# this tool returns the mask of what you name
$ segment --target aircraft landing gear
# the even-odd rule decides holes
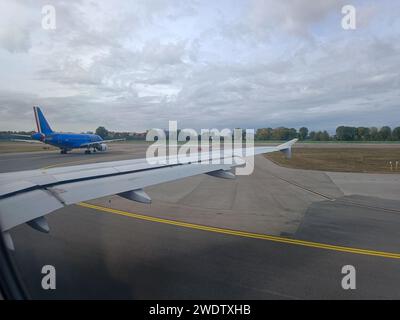
[[[67,154],[67,150],[65,149],[61,149],[60,154]]]
[[[85,150],[85,154],[90,154],[91,153],[90,149],[86,149],[88,150]]]

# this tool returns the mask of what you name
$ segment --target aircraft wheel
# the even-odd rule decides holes
[[[90,154],[92,152],[89,150],[85,150],[85,154]]]

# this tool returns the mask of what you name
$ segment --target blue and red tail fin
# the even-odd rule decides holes
[[[39,107],[35,106],[33,107],[34,111],[35,119],[37,127],[38,132],[43,134],[46,135],[51,134],[53,131],[49,125],[47,121]]]

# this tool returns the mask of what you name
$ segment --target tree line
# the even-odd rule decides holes
[[[279,127],[277,128],[261,128],[256,130],[255,135],[255,140],[290,140],[296,138],[303,141],[305,140],[316,141],[396,141],[400,141],[400,127],[393,128],[393,130],[388,126],[384,126],[380,128],[374,127],[362,127],[340,126],[336,130],[336,134],[330,135],[327,130],[319,131],[311,131],[306,127],[302,127],[298,130],[294,128]],[[146,133],[110,132],[103,127],[99,127],[96,131],[96,133],[104,138],[125,138],[129,140],[145,140]]]
[[[322,141],[396,141],[400,141],[400,127],[391,128],[388,126],[384,126],[380,128],[374,127],[362,127],[340,126],[336,128],[336,134],[330,135],[326,130],[322,131],[311,131],[306,127],[301,127],[298,131],[294,128],[278,127],[280,128],[261,128],[256,130],[255,137],[256,140],[289,140],[297,137],[299,140]]]
[[[274,128],[261,128],[256,130],[255,135],[255,140],[261,141],[268,140],[290,140],[296,138],[300,140],[319,141],[400,141],[400,126],[393,129],[387,125],[380,128],[374,127],[362,127],[340,126],[336,128],[336,132],[334,135],[330,135],[326,130],[322,131],[311,131],[306,127],[302,127],[299,129],[282,127]],[[104,139],[115,139],[124,138],[127,140],[145,140],[146,136],[146,132],[122,132],[108,131],[105,127],[101,126],[96,129],[95,133],[102,137]],[[17,138],[12,135],[19,134],[29,135],[33,133],[33,131],[0,131],[0,139],[8,139]],[[89,134],[94,132],[85,132]]]
[[[139,132],[141,133],[133,132],[116,132],[107,130],[105,127],[101,126],[96,129],[95,133],[104,139],[116,139],[137,140],[145,140],[147,132]]]

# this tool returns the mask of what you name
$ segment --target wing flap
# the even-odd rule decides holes
[[[0,197],[2,197],[8,194],[31,188],[36,186],[36,184],[29,181],[17,181],[6,184],[1,184],[0,187]]]

